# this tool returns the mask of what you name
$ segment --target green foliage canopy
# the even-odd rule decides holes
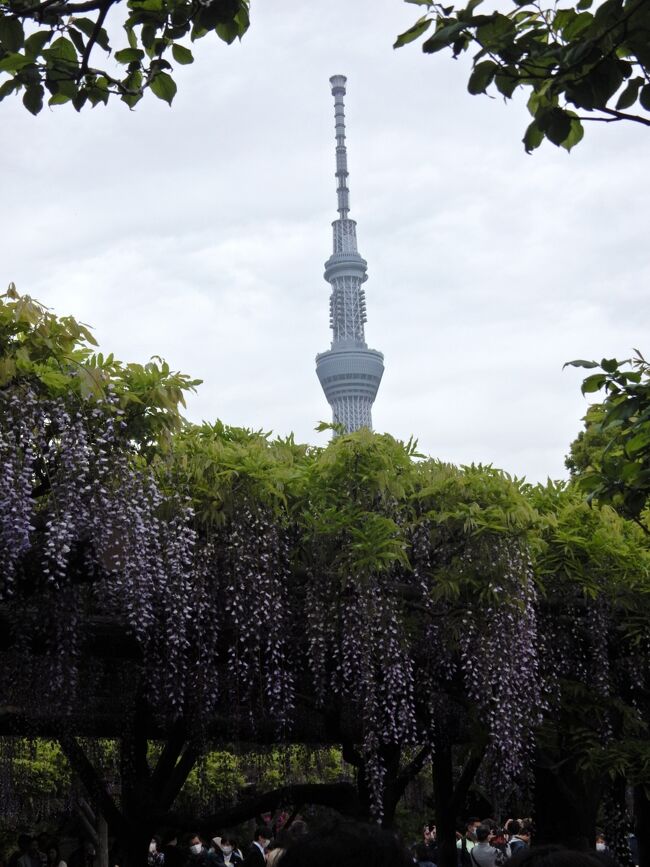
[[[650,365],[638,351],[634,357],[626,360],[604,359],[599,362],[582,360],[572,361],[571,365],[596,371],[587,376],[582,385],[583,394],[605,393],[604,403],[591,409],[587,415],[585,432],[572,446],[572,460],[579,471],[578,483],[593,501],[610,504],[626,517],[640,524],[646,533],[650,533],[647,510],[650,503]]]
[[[533,118],[524,135],[524,146],[529,153],[546,139],[569,150],[583,138],[583,121],[617,122],[626,120],[650,126],[650,5],[644,0],[580,0],[576,3],[564,4],[531,0],[512,0],[508,8],[486,13],[480,9],[483,0],[471,0],[463,7],[427,0],[405,0],[426,8],[425,13],[411,28],[397,38],[396,48],[428,35],[421,45],[424,53],[434,53],[449,47],[455,57],[470,49],[476,49],[467,89],[473,94],[487,93],[491,88],[508,100],[521,87],[528,93],[528,109]]]
[[[111,354],[106,355],[96,351],[97,343],[89,327],[69,316],[59,317],[29,296],[19,294],[12,283],[7,292],[0,296],[0,389],[35,383],[43,395],[54,397],[71,394],[80,403],[101,402],[104,407],[110,406],[124,417],[130,441],[142,455],[149,457],[169,441],[171,434],[183,425],[180,409],[185,406],[185,393],[194,390],[200,381],[178,372],[171,371],[168,364],[158,357],[145,364],[133,363],[124,364]]]
[[[173,76],[174,64],[185,65],[193,62],[193,53],[187,45],[213,32],[227,44],[242,37],[249,25],[249,0],[127,0],[125,6],[117,7],[117,0],[56,0],[0,0],[0,100],[14,93],[21,93],[24,106],[33,114],[40,113],[46,97],[50,106],[71,103],[78,112],[85,105],[107,104],[110,95],[116,95],[132,109],[148,89],[157,97],[171,104],[177,89]],[[124,45],[113,51],[106,23],[112,10],[116,22],[118,9],[124,29]],[[98,50],[113,58],[114,64],[108,66],[96,57]]]

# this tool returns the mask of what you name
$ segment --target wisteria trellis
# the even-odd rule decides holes
[[[23,381],[0,391],[0,577],[3,609],[17,627],[13,645],[5,651],[0,682],[2,704],[22,707],[34,720],[46,715],[74,722],[105,672],[84,654],[86,621],[99,614],[124,627],[141,651],[135,668],[144,697],[162,728],[182,717],[198,738],[211,739],[217,719],[221,739],[272,730],[278,739],[290,740],[299,708],[308,692],[320,709],[344,707],[363,756],[375,815],[381,817],[383,784],[382,746],[432,743],[435,722],[444,716],[452,738],[468,713],[484,725],[488,745],[485,761],[491,790],[503,799],[528,784],[535,732],[548,705],[558,701],[563,665],[572,665],[571,675],[607,690],[612,679],[608,660],[609,610],[600,602],[581,599],[581,613],[571,617],[575,634],[561,634],[540,601],[528,543],[533,519],[526,510],[508,525],[473,525],[477,504],[489,515],[491,496],[464,489],[482,470],[459,471],[405,459],[405,448],[389,439],[365,434],[332,443],[326,456],[306,449],[285,474],[281,506],[255,494],[255,483],[231,488],[229,507],[211,527],[200,512],[206,492],[195,484],[169,487],[168,456],[148,467],[131,441],[114,397],[83,403],[75,396],[55,397]],[[347,448],[355,465],[384,448],[375,476],[342,474],[335,460]],[[389,553],[372,565],[355,559],[355,550],[373,548],[371,532],[379,526],[376,550]],[[527,686],[526,703],[510,701],[510,685],[524,680]],[[483,471],[500,494],[515,487],[492,471]],[[377,484],[394,458],[398,483]],[[458,512],[450,508],[450,479],[461,480],[454,495]],[[318,496],[311,489],[315,463],[321,476]],[[484,671],[499,671],[499,677],[485,682]],[[256,476],[242,464],[237,477]],[[470,707],[453,703],[460,693]]]

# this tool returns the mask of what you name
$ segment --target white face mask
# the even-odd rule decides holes
[[[155,841],[152,841],[149,845],[149,852],[154,854],[157,850],[157,845]]]
[[[197,855],[201,853],[202,849],[202,844],[198,843],[191,846],[190,850],[192,854]]]
[[[596,850],[600,851],[604,851],[606,848],[606,844],[604,843],[598,842],[600,843],[596,843]]]
[[[226,845],[221,847],[224,854],[225,855],[229,855],[233,852],[233,847],[228,845]]]

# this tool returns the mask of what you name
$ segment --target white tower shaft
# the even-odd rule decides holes
[[[367,348],[364,330],[366,319],[365,293],[362,287],[367,278],[367,262],[358,254],[355,221],[349,218],[349,194],[344,102],[346,78],[338,74],[330,79],[335,106],[336,164],[338,219],[333,222],[333,252],[326,264],[325,279],[331,284],[330,309],[330,326],[333,332],[331,349],[317,356],[317,373],[328,401],[332,408],[334,422],[343,424],[347,432],[363,427],[372,428],[372,407],[384,370],[382,353]]]

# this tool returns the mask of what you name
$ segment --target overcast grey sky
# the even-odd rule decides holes
[[[31,117],[14,98],[0,104],[1,147],[0,275],[62,314],[71,313],[94,327],[102,348],[130,361],[161,354],[175,367],[205,380],[188,407],[189,417],[262,428],[316,443],[327,439],[312,428],[331,414],[314,373],[314,355],[329,347],[328,288],[322,277],[335,211],[333,103],[327,78],[337,72],[348,76],[347,116],[352,215],[358,222],[359,251],[369,262],[367,343],[385,354],[386,371],[374,408],[375,429],[418,438],[423,452],[458,463],[487,462],[532,479],[564,476],[563,458],[587,407],[579,391],[580,373],[561,365],[574,357],[629,356],[632,347],[647,348],[649,266],[647,130],[633,125],[588,124],[586,139],[571,155],[548,144],[529,157],[520,142],[528,117],[522,100],[510,105],[466,92],[467,62],[444,55],[424,56],[417,45],[392,51],[393,38],[417,18],[418,8],[395,0],[252,0],[252,26],[242,43],[228,47],[211,36],[195,44],[196,64],[176,70],[178,93],[172,109],[149,94],[132,113],[121,102],[76,114],[68,105]]]

